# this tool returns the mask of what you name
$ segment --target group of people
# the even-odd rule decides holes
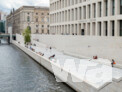
[[[111,65],[113,68],[116,63],[114,59],[112,59]],[[55,58],[56,55],[54,54],[52,55],[47,59],[51,59]],[[36,53],[42,56],[44,56],[44,53],[38,52]],[[31,50],[35,52],[35,48],[34,50],[31,46],[32,44],[30,44],[30,51]],[[93,59],[97,60],[98,58],[98,56],[93,56]],[[28,44],[27,44],[24,46],[28,48]],[[49,47],[50,50],[52,50],[52,47]],[[36,44],[34,44],[32,45],[36,46]],[[0,42],[1,44],[1,39]],[[20,43],[19,41],[18,43]],[[90,60],[89,59],[89,61],[90,61]]]
[[[49,59],[53,59],[55,56],[55,54],[53,54],[53,55],[49,57]],[[50,47],[50,50],[52,50],[52,47]]]
[[[44,56],[44,53],[38,52],[36,53],[39,54],[39,55]]]
[[[35,48],[34,50],[31,46],[30,49],[34,52],[35,52]]]
[[[29,44],[25,44],[25,47],[30,49],[31,50],[35,52],[35,50],[36,49],[32,48],[32,44],[30,42]],[[18,43],[20,43],[19,41]]]
[[[42,56],[44,56],[44,53],[40,52],[38,52],[36,53]],[[55,54],[54,54],[50,56],[49,59],[51,59],[55,57]],[[34,50],[30,45],[30,49],[35,52],[35,48]],[[52,47],[49,47],[50,50],[52,50]],[[33,45],[36,46],[36,44]]]
[[[116,63],[114,59],[112,59],[111,65],[113,68]],[[98,59],[98,56],[93,56],[93,59]]]
[[[112,59],[111,65],[113,68],[116,63],[114,59]],[[51,59],[55,58],[56,55],[54,54],[52,55],[47,59]],[[44,56],[44,53],[38,52],[36,53],[42,56]],[[35,52],[35,48],[34,50],[31,46],[33,44],[30,44],[30,49]],[[98,58],[98,56],[93,56],[93,59],[97,60]],[[24,46],[28,48],[28,43],[27,45]],[[52,50],[52,47],[49,47],[50,50]],[[33,45],[36,46],[36,44]],[[1,44],[1,39],[0,42]],[[18,41],[18,43],[19,43],[19,42]]]

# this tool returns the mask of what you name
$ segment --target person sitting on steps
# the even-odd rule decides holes
[[[51,56],[48,58],[51,59],[55,57],[55,54]]]
[[[93,59],[98,59],[98,56],[93,56]]]
[[[114,60],[115,59],[112,59],[112,63],[111,64],[113,68],[116,63]]]

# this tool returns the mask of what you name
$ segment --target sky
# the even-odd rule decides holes
[[[49,0],[0,0],[0,10],[1,10],[8,13],[14,8],[16,9],[24,5],[25,7],[25,5],[30,6],[48,6],[49,8]]]

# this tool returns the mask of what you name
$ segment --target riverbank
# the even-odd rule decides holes
[[[22,44],[18,44],[18,42],[14,41],[13,40],[13,44],[14,44],[26,53],[51,72],[57,77],[66,83],[74,89],[79,92],[81,91],[86,92],[109,92],[107,91],[115,92],[112,89],[113,87],[120,92],[121,87],[117,87],[122,85],[121,78],[122,80],[122,71],[121,69],[113,68],[110,66],[105,65],[94,62],[94,60],[89,61],[89,59],[80,59],[76,58],[66,55],[65,55],[61,52],[60,52],[55,49],[54,49],[50,51],[49,49],[47,50],[43,47],[41,48],[37,47],[33,47],[35,50],[35,52],[27,48],[23,45]],[[51,60],[47,59],[50,58],[48,57],[52,55],[54,54],[56,55],[55,59]],[[100,78],[95,77],[100,72],[104,73],[103,74],[101,79],[101,75]],[[36,53],[39,52],[44,53],[44,56],[40,56],[40,55]],[[92,68],[88,69],[88,68],[89,67],[83,67],[84,66],[89,66]],[[65,59],[67,59],[70,61],[65,62]],[[74,59],[75,63],[72,63],[74,62],[70,59]],[[85,78],[83,73],[85,73],[86,72]],[[58,61],[58,63],[56,59],[60,60]],[[117,84],[119,86],[114,86]],[[87,68],[87,72],[85,71],[86,69]],[[113,77],[112,74],[112,70],[113,72]],[[80,71],[75,71],[78,70]],[[101,70],[103,71],[100,71]]]

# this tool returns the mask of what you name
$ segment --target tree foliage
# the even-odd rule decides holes
[[[31,31],[29,27],[27,27],[24,31],[23,33],[25,45],[26,44],[31,42]]]

